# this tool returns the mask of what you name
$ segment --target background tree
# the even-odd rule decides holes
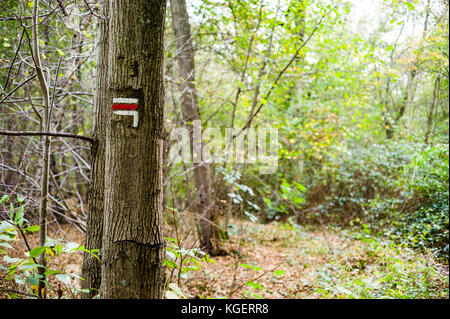
[[[184,123],[189,132],[191,152],[191,157],[198,156],[193,154],[194,150],[194,138],[193,121],[201,121],[195,83],[195,52],[185,0],[171,0],[170,5],[172,16],[172,25],[176,42],[176,51],[175,55],[178,65],[178,75],[181,79],[181,83],[179,87],[181,94],[181,106]],[[200,247],[212,256],[220,255],[223,251],[220,246],[221,237],[220,232],[220,226],[218,222],[217,209],[215,206],[215,194],[213,194],[211,169],[210,164],[204,161],[203,154],[203,149],[205,144],[203,140],[195,142],[200,143],[202,151],[200,155],[201,163],[194,163],[194,168],[193,172],[198,202],[196,206],[196,212],[199,216],[199,226]]]

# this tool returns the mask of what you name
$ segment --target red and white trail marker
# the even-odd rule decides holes
[[[128,116],[133,116],[133,127],[138,127],[138,123],[139,119],[138,118],[138,99],[134,98],[114,98],[112,108],[114,111],[113,113],[117,115]]]

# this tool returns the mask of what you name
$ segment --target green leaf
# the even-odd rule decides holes
[[[14,239],[7,235],[2,235],[4,234],[0,235],[0,240],[5,241],[10,241]]]
[[[177,243],[177,239],[173,238],[163,237],[170,242],[175,243]]]
[[[184,294],[180,288],[179,288],[177,284],[173,283],[170,283],[168,286],[168,288],[172,290],[174,292],[179,296],[184,296]]]
[[[17,276],[14,276],[14,279],[16,283],[20,285],[24,285],[26,281],[26,280],[19,275],[15,275]]]
[[[305,192],[306,190],[305,186],[299,183],[295,182],[294,183],[294,184],[299,191],[301,192]]]
[[[34,258],[40,255],[44,252],[45,248],[46,247],[42,247],[40,246],[35,248],[34,248],[29,252],[29,256],[33,258]]]
[[[280,270],[276,270],[275,272],[274,270],[274,274],[278,276],[282,276],[286,271]]]
[[[164,265],[167,266],[171,269],[179,268],[177,267],[179,266],[175,263],[169,260],[165,259],[164,260]]]
[[[173,260],[176,260],[176,256],[173,252],[169,251],[166,251],[166,253],[168,256],[169,257]]]
[[[411,11],[415,10],[415,8],[413,4],[414,3],[408,2],[405,3],[409,10]]]
[[[2,203],[9,199],[9,196],[7,195],[3,195],[0,200],[0,203]]]
[[[205,257],[201,259],[207,262],[208,263],[213,263],[217,262],[213,259],[212,260],[208,254],[205,254]]]
[[[63,249],[64,252],[72,252],[78,250],[79,250],[80,246],[79,244],[72,242],[70,242],[66,244]]]
[[[8,256],[4,256],[4,259],[6,263],[16,263],[22,261],[22,259],[20,258],[13,258]]]
[[[255,289],[259,289],[264,290],[264,287],[262,285],[254,283],[255,282],[248,282],[245,284]]]
[[[20,265],[16,268],[18,269],[21,270],[32,270],[37,267],[33,264],[34,265]]]
[[[243,212],[246,214],[244,215],[247,215],[252,222],[257,222],[258,220],[258,218],[253,214],[247,211]]]
[[[263,268],[261,268],[257,266],[253,266],[245,264],[240,264],[241,266],[247,268],[252,269],[256,271],[258,271],[262,269]]]
[[[18,269],[21,270],[33,270],[39,266],[41,268],[43,268],[43,266],[38,264],[34,264],[35,263],[31,264],[22,264],[18,266]]]
[[[14,223],[20,225],[24,224],[23,223],[24,210],[24,206],[20,206],[17,210],[16,215],[15,213]]]
[[[70,286],[70,275],[68,274],[56,274],[55,277],[62,282],[67,286]]]
[[[2,247],[12,249],[13,248],[10,244],[6,243],[0,242],[0,247]]]
[[[10,210],[9,215],[11,220],[13,220],[14,212],[14,207],[12,203],[10,203]]]
[[[39,279],[35,277],[28,277],[26,280],[26,282],[33,286],[36,285],[40,284],[39,283]]]
[[[7,232],[9,230],[14,230],[15,228],[15,226],[11,225],[9,222],[5,221],[1,222],[0,223],[0,232]],[[11,236],[9,237],[13,237],[15,236]]]
[[[167,299],[179,299],[178,295],[174,292],[170,290],[169,290],[165,292],[166,298]]]
[[[34,232],[39,231],[40,228],[39,225],[32,225],[24,229],[25,231]]]
[[[47,276],[50,276],[55,274],[59,274],[62,272],[58,270],[48,270],[47,272],[46,270],[44,274]]]

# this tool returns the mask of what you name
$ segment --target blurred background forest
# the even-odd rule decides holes
[[[165,262],[168,297],[329,298],[448,298],[449,210],[448,172],[449,168],[449,8],[447,0],[367,0],[363,1],[289,0],[187,0],[193,52],[195,56],[195,85],[199,116],[203,127],[242,128],[269,125],[278,129],[278,170],[273,174],[260,174],[258,164],[211,164],[209,182],[211,199],[220,229],[218,236],[220,249],[207,258],[199,259],[190,252],[195,246],[195,205],[197,197],[194,173],[189,164],[164,162],[164,228],[168,243]],[[95,89],[97,22],[101,17],[98,1],[42,0],[39,21],[41,58],[53,107],[50,116],[50,131],[88,136],[93,134],[93,100]],[[42,140],[41,136],[15,136],[4,134],[0,136],[0,217],[25,226],[12,237],[0,226],[0,274],[9,288],[4,297],[15,297],[14,290],[35,294],[36,277],[26,264],[24,233],[34,244],[40,197]],[[49,237],[60,238],[58,253],[69,257],[54,257],[54,268],[47,274],[54,284],[56,296],[74,297],[77,293],[81,258],[73,249],[84,242],[91,163],[89,144],[85,140],[54,137],[50,154],[49,192],[50,200]],[[33,2],[24,0],[0,0],[0,131],[40,131],[42,127],[42,100],[31,52]],[[174,142],[169,139],[171,130],[184,125],[181,100],[184,77],[177,66],[177,59],[183,50],[174,34],[173,12],[168,8],[166,22],[165,99],[165,150],[168,154]]]

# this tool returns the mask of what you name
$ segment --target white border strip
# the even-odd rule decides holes
[[[113,98],[113,103],[126,104],[138,104],[138,99],[132,98]]]
[[[112,112],[117,115],[128,116],[133,116],[133,127],[138,127],[138,112],[133,110],[132,111],[128,110],[120,110]]]

